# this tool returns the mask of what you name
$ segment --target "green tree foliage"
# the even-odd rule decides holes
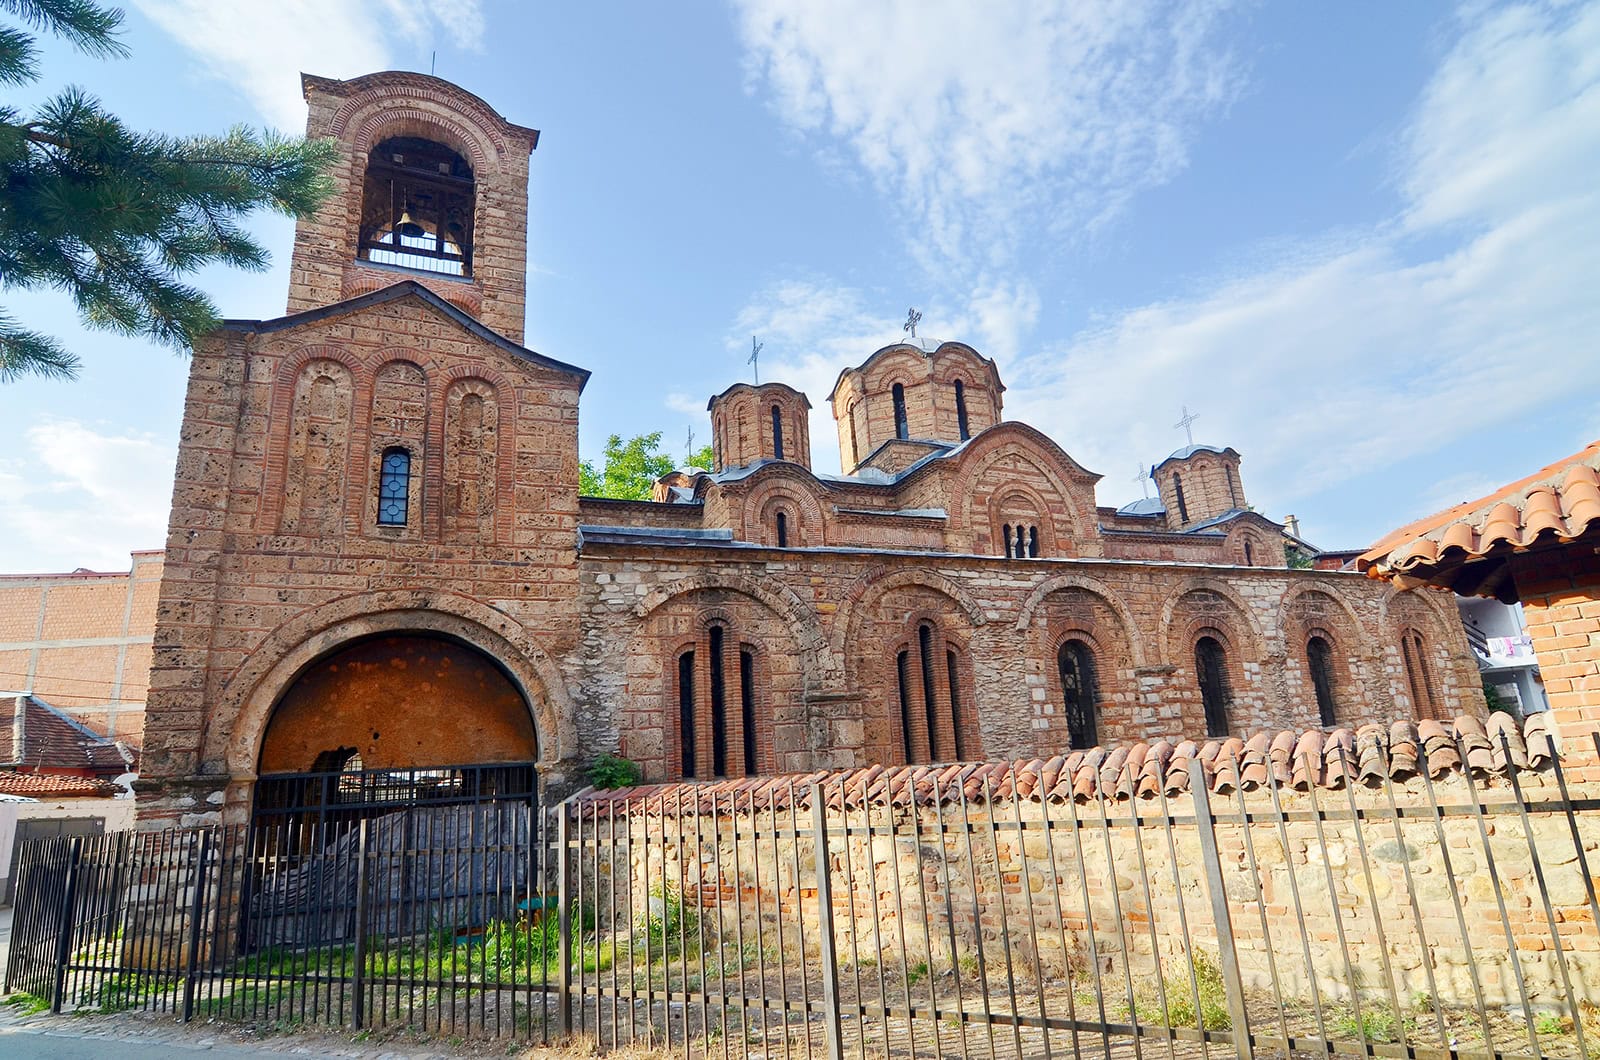
[[[583,461],[580,468],[580,491],[583,495],[616,499],[649,500],[655,480],[675,469],[672,457],[660,452],[662,432],[658,431],[634,437],[624,442],[620,435],[612,435],[608,438],[603,455],[603,464],[598,470],[592,461]]]
[[[714,467],[714,453],[712,445],[708,444],[686,455],[684,463],[685,468],[696,468],[706,471],[711,471]]]
[[[298,217],[313,213],[333,189],[326,172],[337,154],[333,144],[235,127],[222,136],[176,137],[132,131],[97,101],[76,88],[66,88],[28,116],[0,103],[0,288],[54,288],[70,295],[86,324],[186,350],[219,320],[209,299],[181,278],[215,262],[258,271],[268,265],[267,251],[240,225],[245,216],[261,207]],[[117,37],[123,13],[87,0],[0,0],[0,12],[26,28],[0,24],[0,85],[23,85],[40,78],[36,32],[50,32],[91,56],[119,59],[128,53]],[[27,328],[0,308],[0,383],[28,374],[71,379],[79,360],[55,339]]]

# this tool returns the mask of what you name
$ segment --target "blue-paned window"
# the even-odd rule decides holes
[[[392,448],[383,452],[380,475],[380,491],[377,521],[379,525],[402,526],[407,524],[411,457],[408,450],[401,448]]]

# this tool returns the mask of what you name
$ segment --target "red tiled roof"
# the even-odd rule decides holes
[[[1147,799],[1185,794],[1196,776],[1206,776],[1212,793],[1224,797],[1268,785],[1269,775],[1283,788],[1302,792],[1312,787],[1342,790],[1349,782],[1369,786],[1412,778],[1424,767],[1434,780],[1465,766],[1478,778],[1519,770],[1546,768],[1555,753],[1545,713],[1530,715],[1521,725],[1506,713],[1494,713],[1487,722],[1471,716],[1458,717],[1450,727],[1433,720],[1366,725],[1356,729],[1262,732],[1246,739],[1161,741],[1072,752],[1046,759],[922,766],[874,766],[850,770],[708,782],[685,782],[586,792],[574,802],[580,813],[600,813],[626,802],[647,812],[780,809],[810,807],[813,785],[823,784],[830,807],[974,802],[1018,796],[1036,802]]]
[[[17,760],[14,748],[15,696],[0,697],[0,760],[27,770],[86,770],[105,775],[118,775],[131,769],[115,742],[97,733],[35,696],[26,696],[23,755]]]
[[[115,795],[120,789],[110,782],[82,777],[18,772],[0,769],[0,794],[54,797],[107,797]]]
[[[1391,579],[1404,588],[1425,584],[1469,594],[1494,595],[1511,602],[1516,594],[1504,572],[1505,555],[1544,544],[1565,543],[1600,529],[1600,445],[1599,441],[1479,500],[1466,502],[1401,528],[1381,540],[1356,561],[1370,577]]]

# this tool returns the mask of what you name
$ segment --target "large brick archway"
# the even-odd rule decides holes
[[[353,761],[366,769],[428,768],[448,765],[538,761],[538,749],[532,714],[520,690],[491,656],[461,641],[432,634],[398,633],[370,637],[344,645],[307,667],[286,689],[274,709],[262,738],[258,772],[262,775],[348,768]]]

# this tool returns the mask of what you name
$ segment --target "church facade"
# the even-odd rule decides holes
[[[409,72],[340,80],[305,77],[310,133],[339,143],[338,194],[296,233],[287,316],[229,323],[196,345],[185,407],[147,702],[140,815],[149,822],[243,819],[273,779],[331,772],[527,767],[551,793],[572,788],[595,755],[621,753],[655,780],[998,757],[1045,758],[1075,747],[1481,712],[1484,702],[1465,636],[1451,604],[1341,572],[1289,568],[1285,549],[1299,538],[1249,506],[1236,450],[1189,444],[1151,470],[1159,496],[1118,509],[1097,506],[1095,476],[1034,427],[1006,420],[996,364],[962,343],[912,339],[874,352],[841,374],[827,402],[837,425],[843,475],[812,469],[808,396],[780,383],[736,384],[710,400],[715,469],[669,474],[648,503],[579,496],[578,407],[588,372],[522,346],[529,159],[539,137],[448,82]]]

